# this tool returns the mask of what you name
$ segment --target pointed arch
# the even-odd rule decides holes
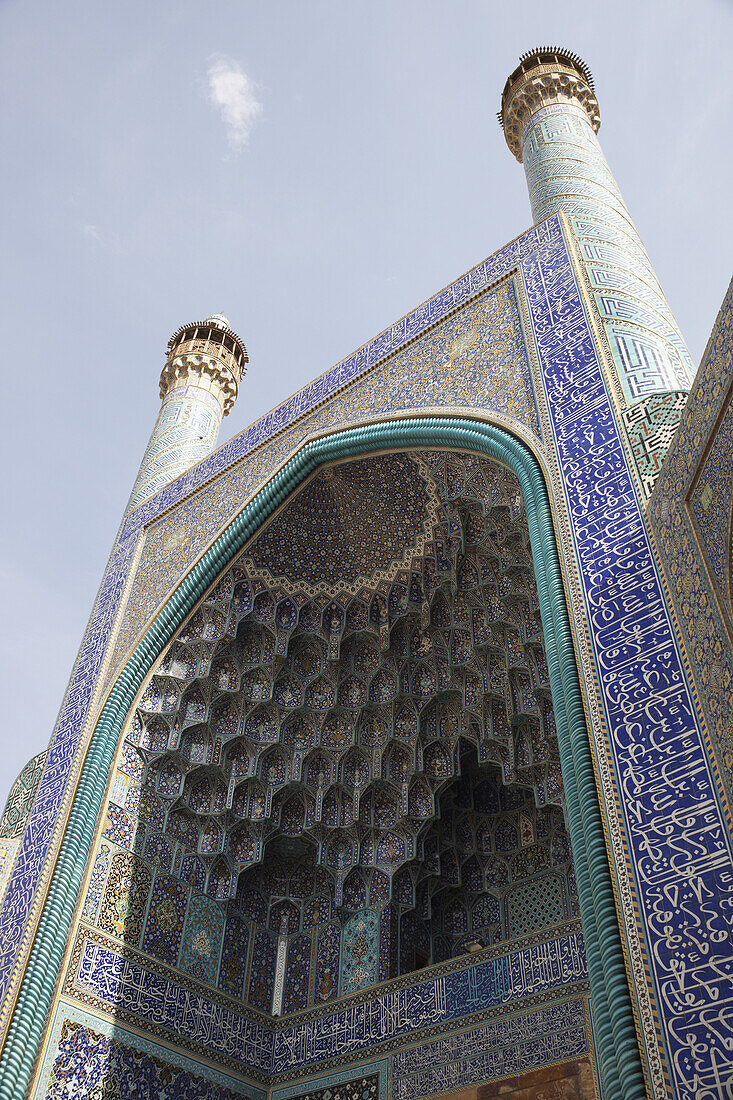
[[[397,450],[426,446],[478,451],[512,469],[519,481],[525,503],[545,640],[591,987],[597,1051],[607,1073],[622,1081],[640,1081],[642,1076],[588,736],[550,504],[540,463],[529,445],[494,424],[469,418],[412,416],[344,430],[309,441],[264,486],[186,576],[161,612],[156,616],[117,679],[96,724],[20,990],[0,1063],[0,1097],[22,1094],[28,1082],[83,875],[85,861],[79,857],[90,850],[107,775],[129,710],[149,671],[209,587],[260,526],[320,464],[338,459],[363,457],[378,450]],[[205,634],[213,641],[224,636],[226,625],[222,614],[208,609]],[[271,684],[252,683],[252,702],[270,699]],[[274,620],[275,608],[263,605],[257,608],[262,623]],[[381,609],[373,606],[369,613],[381,617]]]

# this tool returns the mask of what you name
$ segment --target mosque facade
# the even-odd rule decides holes
[[[196,1100],[561,1100],[721,1100],[733,1096],[733,603],[731,537],[733,506],[733,296],[728,292],[697,374],[598,141],[599,110],[590,70],[568,51],[543,47],[524,56],[504,87],[499,118],[510,150],[526,171],[533,226],[216,450],[219,427],[243,383],[249,355],[223,315],[185,325],[171,337],[160,382],[161,408],[103,578],[50,745],[20,773],[0,823],[0,1099]]]

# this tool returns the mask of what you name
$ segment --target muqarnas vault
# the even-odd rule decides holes
[[[2,818],[1,1098],[364,1100],[477,1097],[713,1100],[733,1095],[733,864],[729,814],[733,769],[731,530],[733,433],[730,295],[725,302],[693,386],[690,358],[598,143],[599,113],[590,72],[574,54],[548,47],[525,55],[504,88],[499,122],[528,180],[534,226],[216,451],[220,422],[236,398],[249,357],[221,314],[182,327],[171,339],[161,379],[162,403],[48,750],[23,769]]]

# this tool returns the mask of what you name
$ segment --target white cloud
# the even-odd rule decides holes
[[[91,223],[87,223],[82,226],[83,237],[89,242],[92,242],[92,246],[102,248],[118,254],[122,251],[122,246],[120,237],[117,233],[101,232],[97,225]]]
[[[226,127],[230,146],[235,151],[241,149],[248,141],[252,128],[263,107],[256,97],[254,84],[236,61],[222,55],[216,55],[211,60],[208,70],[208,87],[209,101],[219,109]]]

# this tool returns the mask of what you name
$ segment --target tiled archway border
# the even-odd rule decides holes
[[[219,573],[288,495],[320,464],[339,459],[360,457],[378,450],[439,446],[479,452],[510,467],[520,482],[528,520],[555,713],[591,987],[595,1045],[605,1096],[630,1100],[645,1097],[645,1093],[588,738],[550,506],[539,462],[525,445],[500,427],[465,418],[415,417],[377,423],[332,434],[305,444],[250,502],[189,573],[139,643],[116,682],[96,724],[0,1062],[0,1100],[10,1100],[26,1090],[66,942],[108,772],[127,713],[149,669]]]

